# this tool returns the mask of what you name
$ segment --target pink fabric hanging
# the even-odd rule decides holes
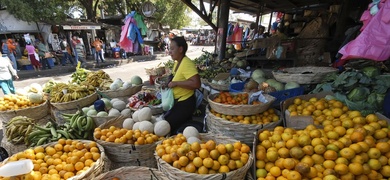
[[[373,60],[378,61],[384,61],[390,58],[390,1],[386,0],[382,0],[383,6],[379,10],[377,14],[370,18],[368,18],[367,14],[363,14],[363,18],[367,24],[363,29],[360,35],[354,40],[350,42],[340,49],[338,53],[343,54],[340,64],[344,64],[346,60],[350,59],[361,58]]]
[[[120,42],[118,43],[121,48],[124,49],[125,52],[133,52],[133,42],[127,38],[128,30],[130,23],[132,18],[128,18],[127,20],[126,18],[125,24],[126,25],[122,26],[122,30],[120,40]]]

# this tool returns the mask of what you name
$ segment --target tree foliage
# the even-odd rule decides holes
[[[12,14],[17,18],[23,20],[27,22],[42,22],[53,23],[61,21],[67,18],[64,12],[68,9],[69,5],[62,0],[5,0],[1,0],[1,4],[6,7],[7,11]]]

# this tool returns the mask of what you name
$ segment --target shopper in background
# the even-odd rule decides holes
[[[98,38],[100,37],[95,37],[95,42],[94,40],[93,45],[95,48],[96,52],[95,57],[96,55],[96,59],[95,59],[97,64],[99,64],[99,57],[102,63],[104,63],[104,57],[103,59],[102,54],[103,42]]]
[[[46,47],[40,40],[36,40],[36,45],[38,49],[38,54],[40,58],[42,65],[42,69],[45,70],[46,68],[51,69],[53,68],[50,66],[48,62],[48,58],[46,56],[45,58],[45,53],[48,53],[49,52]]]
[[[65,66],[67,62],[68,58],[69,60],[69,61],[73,66],[74,64],[72,57],[68,52],[67,48],[69,45],[67,41],[65,40],[67,39],[63,39],[60,43],[60,47],[63,54],[63,57],[61,62],[62,66]]]
[[[79,60],[80,64],[81,63],[80,67],[85,67],[86,59],[85,60],[86,54],[85,48],[83,43],[80,42],[82,41],[78,41],[78,43],[76,45],[76,49]]]
[[[8,39],[6,43],[3,43],[2,48],[2,52],[8,56],[8,57],[11,61],[12,65],[15,70],[17,70],[17,64],[15,56],[16,51],[16,47],[13,40],[12,39]]]
[[[72,48],[73,54],[75,57],[75,62],[77,65],[78,61],[78,55],[76,50],[76,46],[79,40],[77,35],[73,35],[72,38]]]
[[[182,37],[174,37],[171,41],[169,52],[171,58],[175,61],[173,69],[173,76],[172,81],[168,83],[168,87],[173,89],[173,93],[175,101],[174,105],[169,111],[164,114],[164,118],[168,121],[171,127],[171,133],[172,135],[183,129],[190,124],[192,124],[192,115],[196,108],[196,99],[195,90],[201,87],[200,78],[197,69],[193,61],[186,56],[186,52],[188,48],[186,40]],[[197,127],[198,131],[202,131],[202,127]]]
[[[10,59],[4,54],[4,56],[0,51],[0,87],[1,87],[4,94],[4,95],[11,94],[15,94],[15,89],[13,83],[13,76],[16,80],[19,79],[19,78],[17,74],[17,71],[12,67]]]
[[[31,64],[33,67],[35,71],[40,71],[40,66],[39,59],[38,61],[35,57],[35,48],[32,44],[31,42],[27,42],[26,47],[27,48],[25,48],[28,53],[29,61],[30,59]]]

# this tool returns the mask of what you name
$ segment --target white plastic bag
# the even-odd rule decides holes
[[[170,110],[173,107],[174,103],[174,99],[173,90],[170,88],[164,88],[166,89],[161,89],[161,103],[162,101],[161,105],[163,110],[166,111]]]
[[[263,93],[263,91],[260,91],[256,92],[250,95],[249,100],[249,104],[252,104],[253,101],[258,100],[263,103],[267,103],[268,101],[262,93]]]

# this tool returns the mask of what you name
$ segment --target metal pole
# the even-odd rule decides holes
[[[220,8],[218,22],[217,41],[218,39],[217,46],[220,47],[216,49],[220,50],[218,52],[218,58],[219,60],[223,60],[225,58],[226,44],[227,33],[229,14],[230,4],[230,0],[222,0],[220,1],[219,10]]]

